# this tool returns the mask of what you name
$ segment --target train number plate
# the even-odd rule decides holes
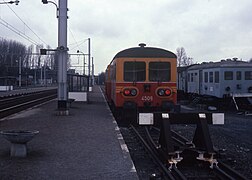
[[[142,96],[141,100],[144,101],[153,101],[153,96]]]

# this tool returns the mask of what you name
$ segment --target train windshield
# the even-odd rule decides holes
[[[149,81],[154,81],[169,82],[171,78],[171,67],[170,62],[150,62],[149,65]]]
[[[146,77],[146,66],[145,62],[124,62],[124,81],[134,81],[132,82],[139,81],[145,81]]]

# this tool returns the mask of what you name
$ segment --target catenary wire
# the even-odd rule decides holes
[[[47,45],[49,44],[47,43],[40,38],[37,34],[37,33],[34,32],[22,19],[10,6],[8,3],[7,5],[9,8],[15,15],[28,29],[42,42]],[[4,2],[6,1],[4,0],[3,0]]]

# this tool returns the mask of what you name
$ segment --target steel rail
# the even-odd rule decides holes
[[[224,171],[217,166],[215,164],[213,167],[214,172],[220,179],[227,180],[236,180],[236,179],[232,177]]]
[[[38,92],[24,93],[17,95],[19,96],[14,95],[16,96],[7,96],[6,98],[2,99],[0,99],[0,109],[4,109],[9,107],[12,106],[17,105],[15,104],[19,103],[28,102],[26,101],[31,100],[38,97],[43,97],[46,95],[44,94],[51,94],[55,92],[56,94],[56,89],[50,89],[52,90],[36,91]],[[36,95],[37,97],[35,97]]]
[[[176,179],[186,180],[187,179],[180,170],[177,169],[177,167],[173,166],[172,167],[170,170],[171,170],[171,174],[175,177],[176,177]],[[149,131],[147,127],[145,127],[146,134],[150,143],[157,155],[155,156],[158,156],[158,153],[157,148],[158,148],[157,144],[156,144],[151,136]]]
[[[56,98],[57,93],[52,91],[48,92],[47,90],[47,92],[36,94],[37,93],[27,96],[23,96],[18,100],[15,101],[15,99],[11,102],[7,103],[7,106],[2,106],[0,110],[0,118],[3,118],[10,115],[21,111],[36,105],[53,99]]]
[[[166,179],[175,180],[175,179],[171,173],[167,168],[159,159],[148,144],[147,143],[142,137],[140,134],[133,125],[130,125],[130,126],[138,137],[149,152],[151,155],[151,156],[153,159],[165,174],[166,176],[163,177]]]
[[[215,173],[217,177],[221,179],[238,180],[244,180],[248,179],[241,174],[224,163],[219,160],[218,161],[218,166],[214,165],[213,168],[214,173]],[[176,132],[172,130],[172,138],[178,143],[183,146],[187,145],[187,144],[191,142],[189,141],[184,137]],[[159,131],[160,130],[156,127],[152,128],[157,131]]]
[[[230,179],[241,180],[246,180],[247,178],[243,176],[243,175],[231,168],[227,165],[221,161],[218,161],[218,167],[216,167],[214,166],[215,173],[216,171],[218,174],[219,169],[224,172],[230,177],[232,178]]]

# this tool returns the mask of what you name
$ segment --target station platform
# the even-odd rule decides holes
[[[0,180],[11,179],[25,180],[32,179],[50,179],[71,180],[86,179],[103,180],[138,179],[137,173],[121,134],[116,122],[113,117],[106,103],[102,93],[98,86],[94,86],[93,91],[89,95],[90,103],[80,102],[73,102],[69,111],[69,116],[57,116],[57,101],[55,100],[37,107],[30,109],[9,117],[0,120],[0,131],[5,130],[38,130],[39,134],[34,137],[27,145],[28,151],[27,157],[23,158],[10,157],[10,143],[2,137],[0,137]]]

